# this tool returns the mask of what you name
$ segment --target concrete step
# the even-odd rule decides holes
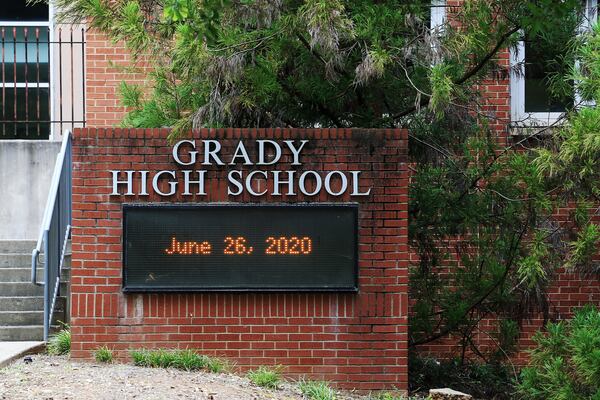
[[[39,311],[43,310],[43,296],[33,297],[17,297],[0,297],[0,312],[5,311],[17,311],[21,312],[30,311]],[[66,302],[66,296],[59,296],[56,301],[57,310],[64,310]]]
[[[43,286],[35,285],[29,282],[9,282],[7,283],[0,283],[0,300],[4,297],[36,296],[43,296]],[[68,293],[68,287],[70,283],[67,281],[60,281],[60,294],[64,294]]]
[[[43,325],[30,325],[28,326],[0,326],[0,342],[15,341],[39,341],[43,340]],[[58,324],[50,326],[50,336],[64,328],[63,326]]]
[[[20,268],[31,267],[31,261],[32,259],[31,254],[27,254],[23,253],[19,254],[15,253],[4,253],[0,255],[0,268]]]
[[[43,324],[43,310],[39,311],[0,311],[0,326],[19,326],[38,325]]]
[[[37,243],[32,240],[0,240],[0,341],[33,341],[42,340],[43,334],[43,297],[44,287],[35,285],[30,283],[31,273],[31,252]],[[70,276],[70,242],[61,275],[61,292],[63,296],[57,298],[53,318],[53,327],[51,331],[58,331],[61,327],[57,321],[68,321],[67,304],[64,294],[67,294]],[[40,267],[37,272],[39,282],[44,280],[43,266],[44,256],[40,255]]]
[[[0,282],[29,282],[31,278],[31,268],[10,268],[0,268]],[[37,269],[37,277],[42,278],[44,273],[43,269]]]
[[[31,276],[31,268],[0,268],[0,282],[30,282]],[[63,268],[61,272],[61,281],[70,281],[70,268]],[[44,269],[37,269],[37,282],[43,282],[44,278]]]
[[[41,296],[34,297],[24,296],[16,296],[14,297],[0,297],[0,311],[28,311],[43,310],[43,297]]]
[[[31,267],[32,258],[31,254],[21,253],[0,253],[0,268],[18,268]],[[71,264],[71,253],[65,255],[65,258],[63,267],[68,268]],[[43,253],[39,258],[38,266],[43,267],[44,259]]]
[[[31,325],[29,326],[0,326],[0,341],[39,341],[43,340],[43,325]]]
[[[5,297],[30,296],[43,296],[43,287],[35,285],[31,283],[21,282],[11,282],[7,283],[0,283],[0,296]]]
[[[32,240],[0,240],[0,253],[14,253],[31,254],[37,243],[36,241]]]

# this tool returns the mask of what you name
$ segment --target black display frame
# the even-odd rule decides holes
[[[359,234],[358,229],[359,203],[353,203],[346,202],[344,203],[168,203],[122,203],[122,292],[127,293],[226,293],[259,293],[263,292],[274,293],[301,293],[305,292],[318,293],[359,293]],[[127,215],[126,210],[131,209],[149,208],[160,209],[191,209],[195,208],[210,209],[236,208],[236,209],[250,208],[288,208],[325,209],[342,208],[352,211],[355,246],[354,245],[353,285],[348,287],[296,287],[292,286],[286,287],[247,288],[233,287],[161,287],[138,287],[132,288],[127,286],[127,237],[126,224]]]

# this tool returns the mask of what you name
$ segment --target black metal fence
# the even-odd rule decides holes
[[[73,26],[52,27],[25,23],[17,25],[0,26],[0,92],[0,139],[48,139],[51,134],[60,134],[66,129],[85,126],[85,29]]]

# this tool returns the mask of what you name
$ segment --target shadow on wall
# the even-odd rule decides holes
[[[31,141],[11,140],[9,141],[0,141],[0,240],[5,239],[37,239],[47,198],[56,157],[60,149],[61,141]]]

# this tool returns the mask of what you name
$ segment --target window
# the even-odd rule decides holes
[[[433,31],[438,31],[442,28],[446,18],[446,0],[431,0],[430,24],[430,29]]]
[[[525,34],[515,49],[511,49],[511,120],[517,125],[535,125],[548,126],[557,122],[564,115],[564,111],[576,105],[578,100],[574,81],[572,82],[570,94],[560,98],[553,96],[549,88],[549,77],[560,72],[560,64],[554,61],[560,58],[569,39],[581,29],[587,29],[596,18],[597,0],[587,0],[585,9],[586,15],[582,26],[573,26],[572,30],[565,30],[568,34],[551,41],[543,41],[538,37]],[[549,46],[542,44],[551,42]],[[576,63],[575,59],[570,61]]]
[[[44,4],[27,5],[25,0],[11,0],[0,9],[0,44],[1,48],[0,65],[0,139],[48,139],[50,131],[50,39],[49,6]]]

